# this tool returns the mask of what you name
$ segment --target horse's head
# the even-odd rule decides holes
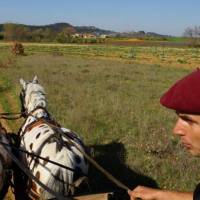
[[[22,108],[22,112],[26,112],[26,114],[30,113],[32,111],[36,108],[38,107],[42,107],[44,108],[46,107],[45,94],[43,87],[38,83],[38,80],[36,76],[35,76],[33,80],[34,81],[29,81],[27,82],[22,79],[20,79],[20,84],[22,85],[22,89],[20,93],[20,97]]]

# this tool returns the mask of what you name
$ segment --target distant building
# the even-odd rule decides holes
[[[100,37],[101,38],[110,38],[110,36],[105,34],[101,34]]]
[[[88,33],[84,34],[83,33],[83,38],[96,38],[96,35],[92,34],[86,34]]]
[[[96,38],[97,36],[93,34],[87,33],[76,33],[71,36],[74,38]]]
[[[74,38],[83,38],[83,34],[76,33],[71,36]]]

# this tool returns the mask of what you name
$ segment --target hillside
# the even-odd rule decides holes
[[[55,24],[41,25],[32,25],[16,24],[14,25],[18,25],[23,26],[27,28],[32,31],[39,30],[44,30],[49,29],[56,32],[60,32],[64,30],[62,29],[68,28],[72,28],[78,33],[89,33],[98,35],[103,34],[115,34],[116,32],[108,30],[101,29],[94,26],[74,26],[68,23],[53,23]],[[0,32],[4,31],[3,30],[4,24],[0,24]]]
[[[102,29],[94,26],[76,26],[72,25],[69,23],[57,23],[45,25],[29,25],[13,23],[14,25],[19,26],[25,27],[31,31],[44,31],[48,30],[52,31],[56,33],[62,32],[65,28],[72,28],[76,33],[80,33],[84,34],[85,33],[97,35],[97,36],[102,34],[120,37],[160,37],[158,38],[171,37],[167,35],[162,35],[157,33],[151,32],[139,31],[121,32],[117,32],[115,31]],[[4,24],[0,24],[0,32],[3,32],[4,30]]]

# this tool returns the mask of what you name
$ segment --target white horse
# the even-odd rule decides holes
[[[24,123],[20,129],[20,146],[26,150],[47,159],[48,160],[42,160],[29,155],[22,155],[22,161],[30,170],[33,175],[53,192],[66,196],[73,194],[74,188],[73,184],[81,175],[88,173],[88,164],[81,152],[72,144],[75,143],[82,151],[86,150],[79,136],[68,129],[59,126],[52,118],[46,109],[46,102],[44,89],[38,82],[37,77],[35,77],[32,82],[26,82],[22,79],[19,80],[22,86],[22,90],[20,96],[23,110],[26,118]],[[28,181],[31,186],[30,192],[32,196],[42,197],[43,199],[55,198],[55,195],[47,191],[33,179]],[[66,169],[60,166],[59,166],[47,161],[50,160],[70,168],[73,170]]]
[[[3,198],[7,192],[9,184],[10,174],[6,173],[11,169],[11,165],[12,161],[8,154],[8,151],[10,151],[10,147],[3,145],[6,144],[9,144],[9,141],[7,137],[6,136],[6,131],[2,126],[0,122],[0,142],[5,143],[0,145],[0,199],[4,199]]]

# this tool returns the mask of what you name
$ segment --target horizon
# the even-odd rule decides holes
[[[186,28],[189,27],[199,26],[200,17],[198,14],[198,8],[200,7],[200,3],[196,0],[190,0],[190,2],[185,0],[169,0],[166,2],[161,2],[158,0],[147,1],[143,0],[132,0],[116,1],[112,0],[108,1],[104,0],[100,2],[89,0],[82,1],[80,0],[66,2],[65,0],[61,0],[58,2],[51,0],[44,0],[40,2],[37,0],[33,1],[21,0],[20,3],[16,0],[7,0],[3,2],[0,2],[0,23],[2,24],[10,22],[14,23],[37,26],[59,23],[68,23],[74,26],[94,26],[101,29],[114,31],[117,32],[129,32],[133,31],[138,32],[138,31],[153,32],[158,34],[176,36],[182,36]]]

